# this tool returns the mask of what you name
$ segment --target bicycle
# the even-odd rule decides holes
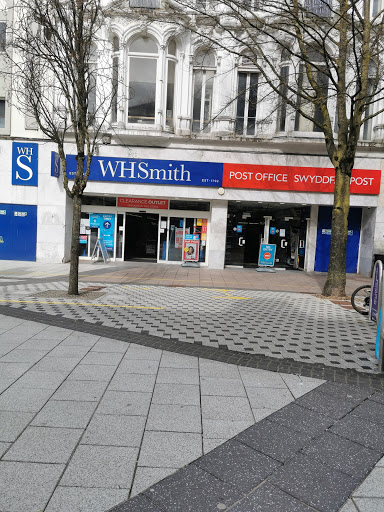
[[[351,303],[353,307],[356,311],[362,315],[368,315],[370,306],[371,289],[371,285],[363,285],[354,290],[351,296]]]

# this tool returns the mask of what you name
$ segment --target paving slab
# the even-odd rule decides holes
[[[313,508],[308,506],[276,487],[267,483],[266,483],[251,493],[237,504],[231,508],[231,512],[313,512]]]
[[[44,510],[47,512],[67,512],[71,511],[92,512],[104,512],[118,503],[128,498],[128,493],[126,489],[119,490],[119,489],[88,488],[68,487],[58,486],[49,502],[48,506]]]
[[[126,415],[143,416],[147,416],[152,397],[151,393],[137,392],[113,391],[107,390],[104,395],[99,404],[97,411],[98,414]]]
[[[67,487],[82,487],[89,488],[91,487],[117,489],[130,489],[133,476],[138,449],[130,447],[94,446],[80,445],[72,458],[65,472],[61,481],[61,485]]]
[[[23,430],[24,430],[34,417],[33,413],[24,412],[20,412],[0,411],[0,441],[9,442],[14,442]]]
[[[191,405],[176,405],[151,404],[146,427],[146,430],[174,432],[193,432],[200,433],[202,429],[201,424],[201,414],[200,407]]]
[[[296,452],[303,449],[308,446],[313,437],[307,433],[299,433],[277,423],[264,420],[249,428],[236,436],[236,440],[250,447],[283,463],[287,461],[294,456]]]
[[[138,463],[140,466],[151,467],[155,467],[180,468],[202,455],[202,444],[200,434],[190,433],[166,432],[159,432],[147,431],[144,435]]]
[[[95,364],[97,365],[85,364],[81,363],[74,369],[68,377],[68,381],[74,380],[97,381],[109,381],[113,376],[116,370],[116,366],[105,365]]]
[[[106,381],[95,381],[73,380],[66,380],[52,396],[53,400],[78,401],[93,401],[98,402],[103,394],[108,384]]]
[[[66,463],[69,459],[80,438],[83,433],[83,429],[50,428],[46,427],[28,427],[16,441],[3,458],[3,460],[43,463]]]
[[[110,446],[122,446],[139,447],[143,436],[146,419],[140,416],[108,415],[102,415],[96,414],[92,419],[82,440],[82,444]]]
[[[135,477],[130,496],[133,497],[140,493],[149,488],[153,485],[159,482],[168,476],[176,472],[176,468],[156,468],[142,467],[138,466],[136,472]]]
[[[262,482],[274,471],[282,465],[279,462],[235,440],[230,440],[212,451],[194,463],[195,464],[209,473],[215,476],[220,480],[237,488],[246,493],[257,486]]]
[[[150,488],[151,489],[144,492],[153,502],[166,510],[172,510],[172,512],[211,512],[219,510],[224,510],[233,503],[238,495],[238,490],[213,476],[196,466],[188,466],[188,467],[167,478],[165,481]]]
[[[49,400],[32,421],[31,425],[34,426],[59,427],[64,428],[85,429],[87,426],[97,406],[98,403],[86,401],[63,401]]]
[[[367,448],[357,443],[333,434],[330,432],[326,432],[320,437],[303,450],[309,456],[332,468],[350,475],[358,480],[362,480],[380,459],[380,454],[376,451]]]
[[[337,512],[347,499],[356,486],[356,480],[342,472],[334,470],[329,467],[322,464],[303,455],[298,455],[271,476],[269,482],[300,501],[322,512]]]
[[[17,462],[0,462],[0,487],[2,491],[0,494],[0,509],[9,512],[41,512],[45,507],[60,478],[65,466],[61,464],[40,464]]]
[[[200,390],[198,385],[180,384],[166,384],[156,383],[153,394],[152,403],[157,404],[191,405],[200,406]]]
[[[47,389],[53,391],[57,389],[67,377],[67,372],[39,371],[35,371],[31,369],[22,376],[18,380],[15,384],[15,388],[43,389]]]
[[[116,373],[111,382],[108,389],[112,391],[122,391],[137,392],[152,393],[155,384],[156,375],[126,374],[117,372]]]
[[[10,387],[1,394],[0,399],[0,411],[38,412],[43,406],[53,393],[53,391],[49,389],[38,389],[16,388]]]

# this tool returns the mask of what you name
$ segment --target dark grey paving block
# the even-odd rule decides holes
[[[384,437],[384,428],[378,425],[356,416],[349,415],[338,422],[330,430],[335,434],[336,434],[361,444],[367,447],[377,451],[382,454],[384,453],[384,445],[383,441]]]
[[[292,496],[310,506],[313,506],[321,512],[337,512],[341,506],[347,499],[356,486],[356,480],[349,476],[324,465],[317,461],[303,455],[298,455],[270,477],[269,482],[275,485]]]
[[[208,454],[196,461],[195,464],[225,482],[237,487],[243,491],[246,492],[257,486],[271,474],[275,470],[280,467],[280,463],[235,440],[231,440],[226,443],[213,450]]]
[[[302,432],[314,436],[319,434],[324,431],[334,423],[334,420],[324,415],[299,406],[295,404],[291,404],[272,414],[268,418],[268,420],[276,422],[298,432]]]
[[[360,402],[372,395],[372,389],[365,387],[361,387],[353,386],[341,383],[327,382],[315,389],[319,392],[334,396],[341,399],[345,398],[352,401]]]
[[[296,403],[301,406],[322,414],[329,416],[335,419],[339,419],[347,414],[356,406],[356,402],[344,398],[340,398],[314,390],[296,400]]]
[[[168,511],[177,512],[216,512],[219,510],[224,510],[243,496],[240,490],[233,487],[219,480],[195,465],[190,465],[159,483],[153,486],[148,490],[144,492],[153,502]]]
[[[231,512],[313,512],[313,508],[310,508],[304,504],[276,487],[266,483],[250,494],[243,500],[232,508],[231,507]]]
[[[367,400],[358,406],[352,413],[353,416],[358,416],[370,421],[379,425],[384,426],[384,404],[369,400]]]
[[[158,508],[151,502],[149,500],[146,496],[140,495],[117,506],[109,510],[109,512],[162,512],[163,509]]]
[[[374,400],[376,402],[380,402],[378,403],[384,404],[384,391],[378,391],[371,396],[371,400]]]
[[[305,449],[306,454],[322,463],[331,467],[336,470],[346,473],[360,481],[376,463],[380,459],[381,455],[376,451],[367,448],[359,444],[339,436],[335,435],[330,432],[326,432],[322,437]]]
[[[245,431],[236,436],[237,440],[281,462],[284,462],[293,456],[297,452],[308,444],[312,438],[311,434],[300,433],[274,422],[263,420]]]

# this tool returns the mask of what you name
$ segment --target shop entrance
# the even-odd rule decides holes
[[[304,269],[306,228],[306,220],[309,216],[309,207],[298,208],[286,206],[270,205],[257,206],[253,203],[242,203],[229,203],[228,210],[226,255],[225,265],[237,265],[245,267],[254,267],[258,266],[259,249],[265,235],[265,225],[269,226],[267,243],[276,244],[276,252],[275,267],[282,268]]]
[[[159,217],[157,214],[145,213],[136,213],[126,212],[125,235],[125,241],[124,260],[134,260],[157,261],[158,227]]]

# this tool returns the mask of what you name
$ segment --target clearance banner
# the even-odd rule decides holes
[[[324,168],[257,165],[237,164],[223,164],[223,187],[232,188],[273,190],[311,192],[333,193],[334,188],[335,174],[334,169]],[[354,169],[352,173],[350,192],[354,194],[369,194],[376,195],[380,193],[381,170],[376,170]]]

